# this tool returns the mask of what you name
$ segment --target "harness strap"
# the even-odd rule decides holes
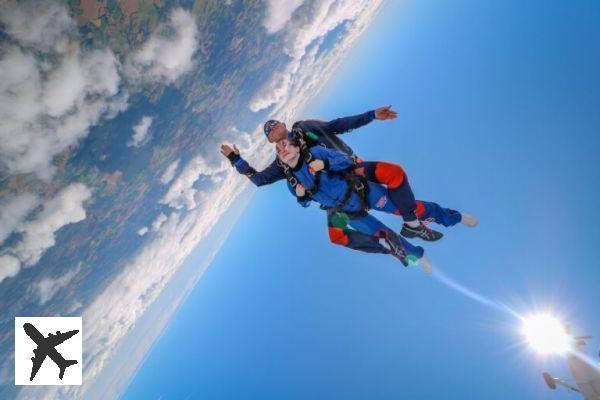
[[[293,173],[292,169],[286,164],[278,160],[278,164],[282,167],[287,180],[291,187],[295,189],[299,182],[295,175]],[[314,175],[314,187],[311,189],[305,188],[307,195],[311,197],[319,190],[320,177],[322,171],[317,171]],[[308,164],[309,162],[305,160]]]
[[[351,171],[347,171],[342,174],[342,178],[347,182],[347,186],[346,191],[338,203],[333,207],[327,207],[337,212],[343,212],[353,217],[361,217],[367,214],[369,209],[367,196],[368,194],[368,184],[365,178],[356,174],[353,169]],[[351,198],[353,193],[356,193],[359,198],[361,205],[361,210],[354,212],[349,212],[342,209],[346,206]]]

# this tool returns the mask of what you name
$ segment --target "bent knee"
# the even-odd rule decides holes
[[[375,175],[378,181],[386,186],[391,189],[398,188],[403,182],[405,178],[405,173],[401,166],[395,164],[383,162],[378,162],[375,171]]]
[[[331,242],[335,244],[343,245],[344,246],[348,245],[349,240],[348,236],[344,233],[342,229],[333,227],[329,227],[329,237]]]

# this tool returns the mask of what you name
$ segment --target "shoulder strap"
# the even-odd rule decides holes
[[[277,162],[282,168],[288,182],[294,190],[299,183],[299,182],[292,170],[289,166],[277,158]],[[319,190],[319,186],[321,170],[315,173],[314,186],[311,190],[305,188],[308,196],[311,197]],[[307,164],[308,166],[308,161]]]
[[[307,141],[307,135],[305,131],[301,127],[297,121],[292,128],[292,139],[298,143],[300,149],[300,153],[302,157],[307,164],[310,164],[315,158],[310,152],[309,147],[310,147]]]

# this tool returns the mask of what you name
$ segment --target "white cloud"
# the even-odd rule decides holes
[[[137,231],[137,233],[139,236],[143,236],[148,233],[149,230],[148,227],[145,226],[141,228]]]
[[[91,197],[91,192],[86,186],[80,183],[73,183],[59,192],[55,197],[43,204],[43,210],[32,220],[21,223],[17,229],[23,236],[20,242],[15,245],[11,250],[21,261],[26,266],[30,266],[36,264],[44,252],[55,244],[55,232],[65,225],[81,221],[86,218],[86,213],[83,207],[83,203]]]
[[[119,62],[110,49],[81,50],[76,30],[64,6],[52,3],[27,3],[23,6],[11,2],[1,8],[2,20],[8,27],[7,31],[19,45],[6,44],[0,60],[0,168],[7,168],[10,173],[35,173],[41,178],[49,180],[53,173],[52,160],[53,156],[76,144],[87,135],[89,128],[99,122],[102,117],[113,116],[127,104],[120,92]]]
[[[263,21],[263,25],[269,33],[275,33],[283,28],[291,18],[293,13],[305,0],[289,0],[285,1],[277,0],[267,0],[267,9],[265,17]]]
[[[167,221],[168,218],[167,217],[164,213],[160,213],[155,219],[152,223],[151,227],[154,232],[158,232],[163,224],[163,223]]]
[[[197,205],[197,196],[204,195],[194,187],[194,183],[202,176],[209,177],[228,172],[230,166],[223,160],[219,160],[215,163],[210,163],[204,155],[198,155],[189,162],[171,184],[167,192],[160,201],[161,204],[166,204],[177,210],[185,208],[189,210],[194,209]]]
[[[29,193],[23,193],[9,200],[0,206],[0,244],[2,244],[28,214],[31,211],[39,204],[39,199],[35,196]]]
[[[58,278],[44,278],[34,284],[34,289],[36,292],[39,299],[39,304],[43,305],[53,298],[56,293],[62,288],[68,285],[68,284],[75,276],[79,272],[79,267],[70,271]]]
[[[188,11],[179,8],[172,11],[166,24],[160,25],[143,46],[132,57],[127,64],[127,73],[133,80],[142,79],[165,80],[168,84],[174,81],[181,75],[191,70],[193,63],[193,56],[198,47],[197,34],[197,27],[193,17]]]
[[[267,108],[274,104],[284,101],[290,94],[292,85],[300,66],[300,60],[291,60],[282,72],[275,72],[269,81],[255,94],[250,103],[249,107],[253,112],[257,112]]]
[[[22,234],[21,239],[12,247],[4,250],[4,254],[0,258],[0,282],[4,279],[17,274],[22,265],[27,267],[35,265],[47,249],[55,245],[55,233],[62,227],[68,224],[75,223],[85,219],[86,213],[82,203],[91,198],[91,192],[86,186],[80,183],[74,183],[63,189],[53,198],[43,204],[41,211],[28,221],[20,221],[13,231]],[[25,205],[26,209],[38,200],[27,197],[23,198],[31,203]]]
[[[139,147],[144,143],[147,137],[149,129],[153,121],[153,118],[149,116],[143,116],[136,126],[135,124],[133,129],[134,133],[130,141],[127,142],[127,146]]]
[[[220,182],[231,172],[231,165],[217,150],[219,145],[224,142],[233,141],[242,149],[249,148],[252,142],[256,142],[250,135],[237,129],[236,127],[232,127],[223,131],[221,135],[208,137],[204,139],[204,148],[208,150],[203,153],[196,156],[185,165],[177,177],[172,181],[166,194],[160,199],[159,203],[168,205],[177,210],[185,209],[190,210],[194,209],[203,199],[206,195],[206,188],[199,189],[194,185],[202,179],[213,184]],[[262,139],[260,133],[258,138]]]
[[[20,261],[16,258],[10,255],[4,254],[6,255],[0,255],[0,282],[7,278],[15,276],[19,271],[21,266]]]
[[[347,21],[352,21],[364,18],[380,5],[381,1],[373,0],[321,0],[312,2],[309,7],[305,7],[301,9],[307,13],[297,18],[292,20],[286,32],[286,42],[285,51],[292,57],[298,59],[302,57],[311,43],[320,38],[324,38],[328,33]]]
[[[172,181],[175,175],[177,168],[179,164],[179,160],[176,160],[169,165],[163,174],[160,178],[160,182],[163,184],[167,184]]]
[[[25,46],[39,48],[46,51],[52,48],[59,50],[66,45],[66,36],[77,29],[73,20],[69,17],[68,10],[64,7],[58,7],[54,4],[49,2],[24,2],[6,1],[0,8],[0,20],[6,27],[7,33]]]

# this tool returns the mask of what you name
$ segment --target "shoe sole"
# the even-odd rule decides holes
[[[413,233],[402,232],[401,230],[400,235],[406,238],[412,239],[413,238],[418,238],[425,241],[430,242],[434,242],[439,240],[443,238],[444,235],[441,232],[440,235],[438,238],[429,239],[425,238],[417,234]]]

